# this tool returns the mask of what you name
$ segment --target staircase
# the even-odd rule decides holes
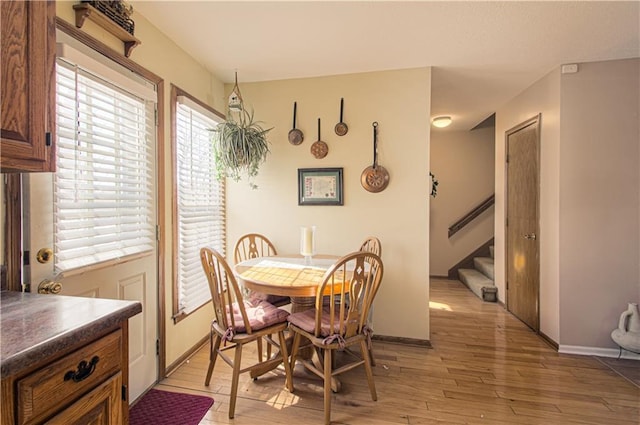
[[[474,269],[462,268],[458,270],[459,279],[476,295],[484,301],[493,302],[497,302],[497,289],[494,283],[494,247],[490,245],[490,257],[473,257]]]

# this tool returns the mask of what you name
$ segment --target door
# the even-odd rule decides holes
[[[34,293],[44,280],[53,280],[61,285],[60,295],[80,296],[140,301],[143,312],[129,319],[129,400],[133,401],[157,381],[158,362],[156,343],[158,337],[157,208],[156,145],[155,106],[156,92],[130,79],[123,79],[117,84],[102,78],[98,71],[72,64],[59,55],[56,72],[57,79],[56,114],[57,136],[56,174],[30,174],[25,177],[25,250],[29,250],[29,268],[25,270],[25,277]]]
[[[29,243],[30,259],[29,275],[25,276],[27,281],[31,283],[31,292],[37,292],[39,284],[46,280],[54,280],[61,284],[61,295],[116,299],[138,301],[142,303],[142,313],[129,319],[129,402],[133,401],[157,381],[158,359],[156,352],[156,341],[158,336],[157,249],[139,258],[106,267],[61,277],[55,275],[53,268],[53,259],[41,264],[37,259],[39,250],[53,248],[53,213],[51,207],[53,205],[52,174],[29,174],[27,192],[29,221],[27,230],[30,234],[23,239]]]
[[[535,331],[539,331],[539,249],[538,230],[539,144],[539,127],[540,117],[539,115],[506,132],[507,176],[506,268],[507,309]]]

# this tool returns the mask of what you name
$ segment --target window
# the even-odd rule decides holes
[[[174,319],[179,320],[211,300],[208,282],[202,268],[200,258],[200,248],[206,246],[214,248],[224,255],[226,242],[225,207],[225,197],[224,182],[218,182],[211,140],[211,130],[224,119],[210,108],[197,101],[177,87],[172,86],[172,104],[175,108],[174,151],[174,186],[176,190],[174,201],[174,257],[177,265],[174,274]]]
[[[68,47],[62,53],[59,47],[57,66],[57,171],[54,178],[55,271],[62,272],[83,270],[98,264],[105,265],[142,255],[151,254],[155,246],[154,169],[155,121],[155,90],[120,74],[116,78],[117,84],[99,74],[100,69],[116,76],[113,69]],[[81,66],[74,60],[61,57],[73,57],[85,61]]]

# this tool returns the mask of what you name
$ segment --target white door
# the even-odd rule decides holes
[[[25,280],[31,284],[31,291],[36,292],[40,283],[47,278],[62,284],[60,295],[79,296],[140,301],[143,312],[129,319],[129,402],[133,401],[157,381],[158,365],[156,346],[158,335],[158,293],[156,219],[157,215],[155,157],[156,128],[153,124],[153,101],[136,100],[133,107],[142,112],[132,117],[122,113],[124,102],[105,106],[102,87],[88,82],[82,90],[79,77],[73,77],[73,67],[68,67],[69,79],[58,63],[57,134],[58,170],[55,174],[45,173],[30,174],[26,177],[24,250],[29,250],[30,267],[25,270]],[[110,249],[123,243],[123,235],[140,233],[140,227],[144,229],[144,247]],[[137,165],[125,164],[129,161],[136,163],[140,156],[148,158],[147,167],[141,172],[143,185],[135,175]],[[57,204],[57,216],[65,218],[55,229],[54,196],[66,200]],[[38,253],[49,249],[55,254],[45,262],[38,261]],[[137,140],[144,140],[143,154],[130,150]],[[146,207],[130,206],[130,199],[143,197]],[[73,251],[72,259],[63,265],[64,249]],[[102,161],[97,169],[91,169],[83,162]],[[70,229],[73,234],[61,243],[60,235]],[[95,219],[86,220],[85,216],[100,208]],[[66,174],[59,171],[66,167],[77,171]],[[108,258],[105,250],[116,253],[117,258]],[[90,253],[90,260],[78,260],[75,256],[85,256]],[[126,222],[127,211],[132,212],[133,221]],[[138,186],[144,186],[145,192],[140,194]],[[115,87],[114,93],[122,91],[121,87]],[[134,248],[140,251],[132,254]],[[66,160],[65,167],[60,166]]]
[[[51,174],[39,173],[29,175],[30,233],[31,292],[37,292],[38,284],[46,279],[55,279],[63,285],[60,295],[64,295],[140,301],[142,305],[142,313],[129,318],[129,402],[134,401],[148,388],[155,384],[157,379],[158,359],[156,352],[156,343],[158,331],[157,314],[158,295],[157,291],[156,252],[129,262],[66,277],[56,279],[52,261],[41,265],[36,259],[38,251],[43,248],[53,249],[53,214],[50,206],[46,214],[47,206],[53,204]]]
[[[158,295],[156,250],[146,256],[120,264],[57,279],[53,269],[53,261],[38,263],[37,254],[40,249],[53,249],[53,182],[51,173],[33,173],[28,175],[28,193],[26,199],[28,203],[29,237],[24,239],[29,242],[31,291],[36,292],[40,282],[46,279],[54,279],[62,284],[60,295],[66,295],[138,301],[142,302],[142,313],[129,319],[129,401],[133,401],[156,382],[158,368],[156,351],[157,329],[157,313]]]

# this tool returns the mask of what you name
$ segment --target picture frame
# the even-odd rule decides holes
[[[298,205],[343,205],[344,200],[343,195],[343,168],[303,168],[298,170]]]

